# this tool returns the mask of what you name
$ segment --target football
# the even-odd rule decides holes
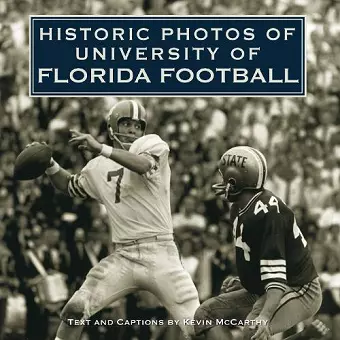
[[[44,174],[45,171],[49,165],[50,160],[52,156],[52,150],[48,145],[40,143],[34,143],[27,147],[20,153],[16,159],[14,169],[14,178],[17,180],[29,180],[34,179]]]

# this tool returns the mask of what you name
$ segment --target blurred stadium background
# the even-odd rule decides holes
[[[231,230],[227,205],[215,198],[210,188],[217,179],[216,166],[220,155],[228,148],[237,144],[248,144],[259,149],[266,155],[269,165],[269,176],[267,186],[294,208],[301,229],[308,240],[324,287],[324,300],[319,317],[332,328],[332,339],[340,339],[340,144],[340,0],[190,0],[176,1],[154,0],[0,0],[0,339],[53,340],[58,321],[58,313],[63,303],[46,304],[39,291],[39,273],[29,254],[32,248],[49,273],[64,273],[69,295],[80,285],[90,267],[110,251],[105,210],[95,202],[72,200],[54,191],[46,177],[27,182],[15,182],[11,177],[16,156],[25,145],[33,141],[46,141],[53,146],[55,159],[64,167],[75,172],[82,168],[90,156],[68,147],[68,129],[72,127],[106,140],[105,117],[117,98],[28,98],[28,14],[226,14],[307,14],[308,97],[302,98],[141,98],[149,113],[148,133],[156,132],[171,145],[172,205],[175,231],[184,265],[193,277],[202,301],[218,293],[222,281],[228,275],[235,274]],[[150,295],[142,293],[130,296],[102,312],[96,319],[113,320],[118,318],[137,319],[167,319],[166,313]],[[137,326],[132,327],[94,326],[87,329],[82,339],[174,339],[179,337],[176,328]]]

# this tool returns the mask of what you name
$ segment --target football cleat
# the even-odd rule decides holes
[[[147,116],[145,108],[138,102],[134,100],[124,100],[119,102],[115,105],[111,109],[107,118],[107,126],[110,139],[116,141],[125,149],[129,149],[134,140],[138,138],[130,135],[119,133],[118,124],[123,119],[129,118],[138,121],[140,121],[142,125],[143,135],[145,134],[147,123]],[[122,142],[118,137],[122,137],[129,140],[129,142]]]
[[[238,146],[230,149],[223,154],[219,163],[219,172],[222,177],[222,183],[214,184],[212,187],[216,194],[217,195],[224,195],[224,199],[231,201],[245,189],[252,190],[258,190],[263,188],[267,175],[267,163],[263,154],[256,149],[246,146]]]
[[[318,339],[323,337],[327,335],[330,331],[330,330],[324,323],[317,319],[315,319],[312,323],[305,327],[305,328],[303,331],[303,335],[307,337],[307,336],[311,339]]]

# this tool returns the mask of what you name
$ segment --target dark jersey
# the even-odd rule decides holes
[[[238,273],[242,284],[249,292],[261,295],[270,288],[286,289],[286,286],[301,286],[313,280],[317,275],[308,246],[296,222],[294,214],[283,201],[268,190],[264,190],[255,195],[242,210],[238,210],[236,203],[232,207],[231,217],[233,221],[233,231],[236,249],[236,261]]]

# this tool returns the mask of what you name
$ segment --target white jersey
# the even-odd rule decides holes
[[[137,139],[131,146],[129,151],[137,155],[144,154],[151,156],[154,162],[150,171],[144,175],[140,175],[125,168],[116,162],[103,156],[99,156],[89,161],[80,174],[72,176],[68,187],[70,195],[84,198],[91,197],[103,204],[106,208],[108,215],[112,238],[112,242],[127,242],[138,239],[163,234],[168,234],[173,232],[170,203],[170,179],[171,173],[168,161],[169,147],[158,135],[150,134]]]

